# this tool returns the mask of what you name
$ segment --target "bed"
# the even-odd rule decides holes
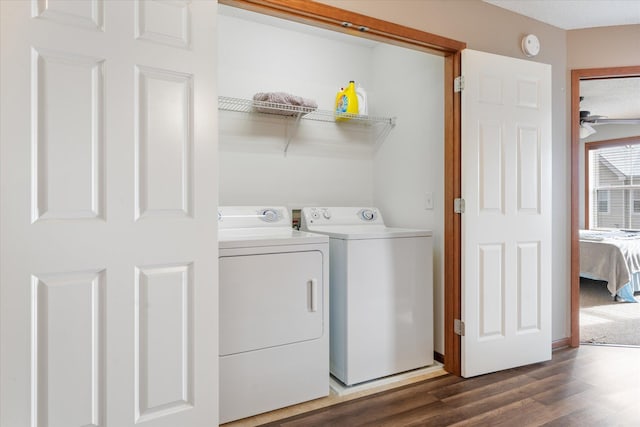
[[[634,297],[634,292],[640,292],[640,232],[624,230],[580,230],[580,276],[591,279],[606,281],[608,289],[612,296],[624,301],[633,302],[638,302]]]

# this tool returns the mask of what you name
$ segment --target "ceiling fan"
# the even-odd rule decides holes
[[[580,110],[580,139],[583,139],[597,132],[593,127],[594,125],[615,124],[640,125],[640,117],[636,118],[610,118],[606,116],[598,115],[592,115],[590,111]],[[584,99],[581,95],[580,102]]]
[[[640,124],[640,118],[608,118],[607,116],[597,115],[591,115],[589,111],[580,110],[580,120],[581,124],[586,123],[591,125],[606,124]]]

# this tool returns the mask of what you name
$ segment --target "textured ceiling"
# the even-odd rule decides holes
[[[489,3],[566,30],[596,27],[621,25],[640,24],[640,0],[525,0],[482,0]]]
[[[580,95],[584,97],[579,109],[588,111],[593,115],[597,115],[604,116],[611,119],[626,118],[640,118],[640,77],[632,78],[615,78],[605,79],[583,80],[580,83]]]

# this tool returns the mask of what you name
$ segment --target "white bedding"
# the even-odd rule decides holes
[[[612,295],[617,294],[620,289],[629,283],[634,273],[640,272],[640,232],[632,232],[621,230],[610,231],[580,230],[580,274],[583,276],[608,281],[607,286]]]

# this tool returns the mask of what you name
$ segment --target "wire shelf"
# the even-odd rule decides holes
[[[256,114],[262,114],[294,119],[295,123],[293,131],[287,136],[284,150],[285,156],[301,120],[308,120],[344,124],[359,124],[372,127],[377,124],[376,129],[383,128],[375,133],[376,146],[386,136],[395,125],[395,118],[383,117],[345,113],[337,117],[333,111],[319,110],[312,108],[299,106],[247,99],[220,96],[218,99],[218,106],[219,110]]]
[[[337,123],[358,123],[367,125],[380,124],[395,125],[395,118],[353,114],[347,113],[341,114],[338,119],[333,111],[322,110],[306,107],[262,101],[220,96],[218,99],[219,103],[218,107],[220,110],[231,111],[246,113],[252,113],[269,114],[301,118],[303,120],[308,120]]]

